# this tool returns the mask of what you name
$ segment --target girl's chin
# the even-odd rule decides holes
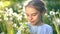
[[[34,21],[33,23],[31,22],[30,22],[31,25],[35,25]]]

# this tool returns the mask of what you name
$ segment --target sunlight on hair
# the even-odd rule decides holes
[[[31,1],[33,0],[26,0],[28,1],[24,2],[24,6],[25,6]]]

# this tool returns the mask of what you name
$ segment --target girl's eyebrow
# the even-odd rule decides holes
[[[37,14],[37,12],[36,12],[32,14]]]

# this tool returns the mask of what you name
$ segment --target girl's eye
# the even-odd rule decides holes
[[[28,14],[25,15],[30,16]]]
[[[31,14],[34,16],[36,16],[36,13],[33,13],[35,14]]]
[[[34,17],[36,14],[33,14]]]

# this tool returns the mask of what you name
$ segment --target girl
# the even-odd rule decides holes
[[[43,22],[42,18],[44,15],[46,11],[44,3],[40,0],[34,0],[30,1],[25,7],[25,11],[27,16],[27,18],[29,22],[29,24],[30,34],[53,34],[53,32],[52,27],[48,25]]]

